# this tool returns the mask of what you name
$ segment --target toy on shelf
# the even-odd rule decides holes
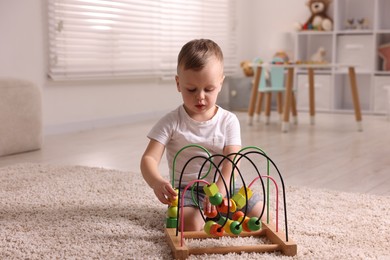
[[[387,44],[380,45],[378,49],[378,55],[383,59],[383,63],[382,70],[385,71],[390,71],[390,43],[385,43]]]
[[[327,63],[327,61],[325,59],[326,51],[324,47],[319,47],[315,53],[310,57],[310,61],[314,63],[320,63],[318,64]]]
[[[350,30],[365,30],[369,29],[368,20],[367,18],[359,18],[361,19],[355,18],[347,18],[345,24],[345,29]]]
[[[295,26],[297,30],[308,30],[327,31],[331,31],[333,28],[333,22],[331,18],[327,15],[327,10],[329,6],[332,1],[330,0],[310,0],[306,3],[310,10],[311,14],[307,21],[303,24],[299,24],[299,23]]]
[[[215,254],[250,252],[260,252],[281,251],[284,255],[293,256],[297,254],[297,246],[288,236],[287,212],[285,188],[282,176],[274,162],[260,149],[256,147],[245,147],[238,152],[226,156],[218,154],[212,155],[203,147],[194,144],[183,147],[176,155],[173,162],[172,185],[174,185],[174,178],[176,159],[184,149],[192,148],[205,150],[205,156],[195,156],[189,159],[183,166],[179,180],[178,187],[182,187],[182,177],[188,165],[194,160],[203,160],[202,166],[199,170],[198,179],[192,181],[185,186],[184,190],[179,190],[177,200],[172,203],[168,210],[166,236],[174,257],[178,259],[184,259],[191,255],[210,253]],[[210,247],[191,248],[185,243],[185,239],[195,239],[220,238],[224,236],[261,237],[267,237],[271,244],[246,245],[242,246]],[[193,201],[197,206],[204,221],[204,231],[190,231],[184,232],[184,216],[183,212],[184,196],[187,190],[191,190]],[[251,217],[247,216],[248,201],[252,196],[256,185],[263,194],[263,207],[259,217]],[[281,190],[283,198],[284,224],[285,233],[279,232],[279,188],[276,179],[270,175],[272,166],[276,170],[281,186]],[[241,160],[250,162],[258,175],[247,185],[243,175],[237,165]],[[208,214],[203,213],[198,193],[201,185],[203,190],[212,205],[216,206],[216,210]],[[275,185],[275,224],[270,224],[270,180]],[[232,164],[232,172],[229,180],[224,179],[220,170],[221,164],[227,161]],[[258,156],[266,162],[266,174],[261,174],[258,167],[249,157]],[[218,177],[222,179],[226,196],[222,196],[221,192],[215,182]],[[236,189],[235,172],[242,182],[240,189]],[[209,182],[204,179],[211,173],[214,182]],[[267,221],[261,220],[267,206]],[[213,161],[214,157],[222,160],[216,165]],[[209,168],[205,174],[204,167]]]

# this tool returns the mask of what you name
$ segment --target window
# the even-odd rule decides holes
[[[56,80],[99,78],[172,77],[176,72],[176,65],[177,55],[182,45],[193,38],[210,38],[217,42],[223,50],[225,59],[225,74],[230,75],[236,67],[235,0],[144,0],[140,1],[132,0],[120,0],[116,1],[102,0],[48,0],[49,16],[49,77]]]

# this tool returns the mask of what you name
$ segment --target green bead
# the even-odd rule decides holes
[[[262,224],[260,220],[257,219],[259,218],[253,217],[248,221],[248,228],[252,231],[256,231],[261,229],[262,228]]]
[[[167,218],[166,221],[166,227],[169,228],[177,228],[177,218]]]
[[[239,224],[241,223],[237,221],[233,221],[230,225],[230,232],[235,235],[239,235],[242,231],[242,225]]]
[[[214,196],[210,197],[209,198],[210,203],[213,205],[217,206],[221,204],[223,200],[222,194],[218,192],[218,194],[217,192]]]
[[[212,225],[217,224],[213,221],[207,221],[204,226],[204,230],[206,233],[206,234],[210,235],[210,229]]]
[[[226,218],[222,216],[220,216],[219,221],[218,219],[217,223],[222,226],[222,224],[223,226],[226,220]]]

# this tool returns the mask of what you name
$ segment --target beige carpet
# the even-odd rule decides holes
[[[172,259],[163,231],[163,225],[165,217],[165,207],[157,203],[150,190],[143,181],[139,173],[133,174],[112,170],[74,166],[62,166],[31,164],[22,164],[0,169],[0,259]],[[289,187],[287,195],[289,208],[290,236],[298,245],[298,256],[293,258],[284,257],[277,253],[263,254],[242,254],[239,258],[254,259],[390,259],[390,197],[354,194]],[[239,259],[237,254],[224,255],[192,256],[191,259]],[[227,242],[242,243],[242,238]]]

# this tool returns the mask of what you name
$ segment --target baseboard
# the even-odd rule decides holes
[[[53,135],[83,131],[107,127],[117,126],[121,125],[138,123],[144,121],[156,119],[160,118],[169,111],[157,111],[159,112],[141,113],[135,114],[118,117],[106,118],[84,121],[64,123],[64,124],[51,125],[47,125],[43,127],[44,135]]]

